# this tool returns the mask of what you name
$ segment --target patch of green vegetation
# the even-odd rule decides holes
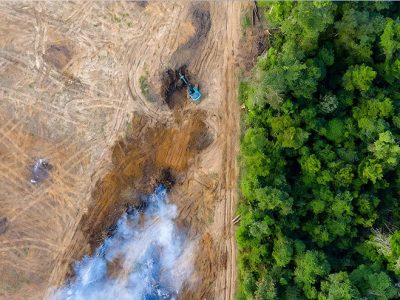
[[[117,23],[121,23],[121,22],[123,18],[123,17],[120,16],[116,14],[112,16],[112,20]]]
[[[124,138],[125,141],[128,141],[131,137],[133,129],[132,123],[129,121],[127,121],[125,125]]]
[[[120,25],[120,26],[127,25],[125,26],[130,27],[132,26],[132,22],[127,19],[129,16],[129,14],[127,13],[116,13],[111,16],[112,21],[115,23],[121,24]]]
[[[156,100],[152,94],[151,93],[150,86],[148,81],[148,77],[149,75],[147,71],[145,71],[144,75],[140,76],[139,81],[141,91],[145,98],[150,102],[155,102]]]
[[[245,36],[247,30],[250,28],[251,24],[251,20],[248,14],[246,13],[242,18],[242,32]]]
[[[213,214],[209,214],[208,219],[208,225],[210,225],[214,223],[214,215]]]
[[[238,209],[241,219],[237,234],[239,253],[239,299],[399,299],[398,279],[400,275],[400,145],[400,6],[392,2],[260,2],[265,9],[265,18],[273,32],[271,46],[266,56],[260,57],[251,77],[240,84],[239,95],[246,111],[244,117],[245,131],[241,140],[241,202]]]

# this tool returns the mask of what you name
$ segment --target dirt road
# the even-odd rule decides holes
[[[237,162],[239,131],[239,107],[237,99],[238,53],[241,31],[240,23],[242,2],[125,2],[97,1],[63,2],[11,1],[0,3],[0,217],[1,221],[0,240],[0,299],[36,299],[45,297],[51,287],[60,286],[71,274],[71,263],[92,251],[104,239],[113,223],[127,206],[135,205],[141,193],[149,192],[159,181],[170,185],[169,197],[179,208],[178,222],[199,245],[196,255],[196,272],[193,282],[182,294],[183,299],[232,299],[235,291],[236,270],[233,220],[236,201]],[[187,64],[187,71],[192,80],[199,83],[205,98],[198,105],[188,102],[183,91],[175,88],[168,93],[171,83],[167,70],[173,70]],[[47,179],[36,185],[30,184],[31,168],[37,158],[47,158],[53,167]]]

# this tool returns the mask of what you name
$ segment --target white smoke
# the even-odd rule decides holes
[[[119,219],[116,228],[111,237],[107,238],[102,245],[98,248],[93,256],[87,256],[74,265],[75,275],[74,279],[65,286],[53,293],[52,299],[96,300],[107,299],[117,300],[128,299],[176,299],[184,283],[190,276],[193,270],[193,264],[192,257],[193,245],[187,241],[184,233],[180,232],[173,221],[177,213],[176,206],[168,203],[164,186],[159,186],[154,193],[147,200],[147,206],[141,214],[136,210],[126,213]],[[110,263],[118,264],[117,274],[110,275]]]

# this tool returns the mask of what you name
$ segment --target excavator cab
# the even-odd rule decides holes
[[[196,103],[199,103],[202,95],[198,88],[190,83],[188,79],[181,73],[179,73],[180,79],[187,87],[187,92],[192,101]]]

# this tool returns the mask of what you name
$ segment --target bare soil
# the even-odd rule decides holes
[[[130,207],[141,207],[141,195],[151,192],[160,182],[167,186],[170,200],[178,205],[179,213],[177,223],[188,232],[190,238],[198,241],[194,284],[188,285],[182,293],[182,299],[233,299],[236,279],[236,250],[232,220],[235,216],[238,144],[239,140],[239,104],[237,100],[237,89],[241,32],[241,9],[248,4],[235,1],[195,2],[154,2],[82,1],[78,2],[4,1],[0,3],[0,267],[0,299],[37,299],[47,297],[50,288],[62,285],[72,274],[72,263],[93,251],[110,232],[119,216]],[[188,100],[184,89],[172,74],[182,66],[192,82],[199,83],[204,97],[198,106]],[[32,167],[39,158],[46,158],[52,167],[46,179],[36,185],[30,182]],[[140,80],[145,75],[151,94],[157,101],[150,101],[142,92]]]
[[[241,42],[239,48],[239,54],[237,58],[240,65],[242,69],[244,77],[247,77],[250,73],[252,69],[255,64],[258,57],[265,54],[267,50],[270,46],[269,41],[269,37],[270,33],[267,25],[264,18],[261,16],[263,12],[259,10],[257,6],[255,0],[250,4],[245,6],[245,7],[242,11],[242,17],[243,19],[246,15],[250,21],[250,23],[247,28],[242,28],[242,37]]]

